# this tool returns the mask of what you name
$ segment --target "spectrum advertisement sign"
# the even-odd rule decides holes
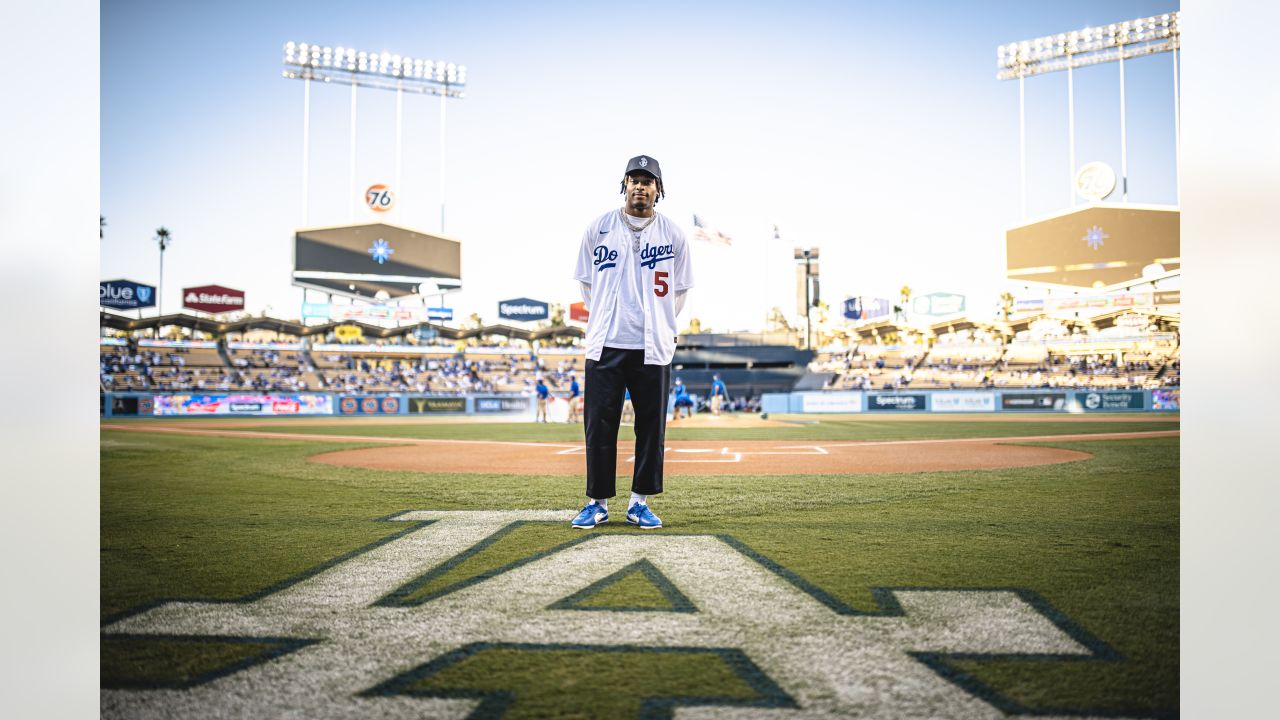
[[[245,415],[330,415],[334,413],[331,396],[316,394],[224,394],[202,395],[172,394],[174,395],[155,395],[153,410],[154,415],[169,416]]]
[[[932,393],[932,412],[994,412],[996,408],[996,395],[991,392],[948,392],[944,393]]]
[[[131,281],[121,279],[100,282],[100,306],[118,309],[135,309],[156,306],[156,300],[155,287]]]
[[[868,399],[868,411],[922,411],[926,409],[927,398],[926,394],[887,394],[885,395],[870,395]]]
[[[549,317],[549,303],[526,298],[517,298],[499,302],[499,317],[503,319],[524,322],[544,320]]]

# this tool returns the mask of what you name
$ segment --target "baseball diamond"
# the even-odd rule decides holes
[[[895,4],[872,12],[857,4],[578,3],[570,12],[404,2],[295,11],[277,3],[152,3],[101,3],[100,58],[100,184],[97,493],[62,483],[42,465],[24,488],[97,503],[97,575],[45,560],[37,527],[26,559],[55,578],[13,584],[63,624],[61,596],[98,601],[98,681],[80,689],[105,718],[627,718],[788,720],[806,718],[1171,718],[1182,712],[1185,620],[1182,532],[1181,468],[1181,195],[1184,189],[1180,7],[1143,3],[1023,3],[988,12],[946,3]],[[11,415],[36,419],[64,404],[23,367]],[[71,358],[30,340],[36,370]],[[1261,388],[1235,403],[1264,414],[1272,403]],[[164,37],[174,63],[133,51]],[[52,635],[38,637],[58,664],[73,654]],[[45,678],[13,677],[41,705]],[[98,593],[61,591],[62,581],[86,578]],[[54,263],[83,254],[43,249],[31,257]],[[74,694],[61,665],[46,677]]]

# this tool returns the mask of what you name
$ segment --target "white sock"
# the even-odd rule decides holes
[[[590,502],[599,505],[602,509],[607,510],[608,499],[599,499],[589,498]]]
[[[647,496],[633,492],[632,492],[630,501],[632,505],[639,504],[647,504]]]

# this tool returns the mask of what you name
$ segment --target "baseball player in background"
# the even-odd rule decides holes
[[[569,411],[567,423],[576,423],[580,421],[579,417],[581,396],[580,387],[575,376],[570,375],[569,401]]]
[[[715,416],[719,416],[723,403],[728,401],[727,388],[718,372],[713,375],[713,381],[710,394],[710,407],[711,413]]]
[[[548,422],[547,417],[547,410],[549,395],[549,390],[542,378],[538,376],[535,388],[537,400],[536,401],[536,413],[535,422]]]
[[[665,192],[659,162],[643,154],[628,161],[622,182],[623,206],[594,219],[584,231],[575,272],[585,304],[590,312],[586,334],[585,406],[584,411],[588,502],[571,523],[574,528],[591,528],[608,521],[608,500],[616,494],[617,437],[625,393],[630,393],[635,415],[636,452],[626,522],[647,530],[663,526],[648,504],[651,497],[663,491],[663,459],[670,369],[677,338],[676,322],[693,279],[685,233],[672,221],[654,210]]]
[[[685,417],[692,417],[694,405],[693,400],[689,394],[687,388],[680,378],[676,378],[674,387],[672,391],[673,398],[672,409],[672,420],[679,420],[683,409]]]

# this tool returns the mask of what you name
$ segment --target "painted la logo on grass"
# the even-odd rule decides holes
[[[101,692],[103,717],[419,717],[442,718],[496,717],[521,706],[530,716],[551,713],[533,691],[516,694],[506,684],[532,667],[581,668],[580,688],[597,688],[591,668],[610,667],[610,658],[654,658],[654,668],[714,665],[713,688],[670,688],[668,683],[621,681],[598,691],[635,695],[634,715],[649,717],[919,717],[984,718],[1028,711],[947,664],[953,659],[1115,659],[1115,653],[1032,593],[1020,590],[875,589],[876,611],[856,611],[730,536],[621,533],[594,533],[474,576],[450,573],[524,523],[564,523],[570,511],[452,512],[410,511],[385,519],[407,525],[389,537],[238,601],[168,600],[107,622],[102,640],[152,638],[186,642],[251,643],[268,649],[257,658],[223,667],[181,684],[114,684]],[[652,587],[654,602],[633,608],[621,599]],[[556,682],[536,673],[534,686],[560,693]],[[608,591],[619,583],[633,583],[625,595]]]

